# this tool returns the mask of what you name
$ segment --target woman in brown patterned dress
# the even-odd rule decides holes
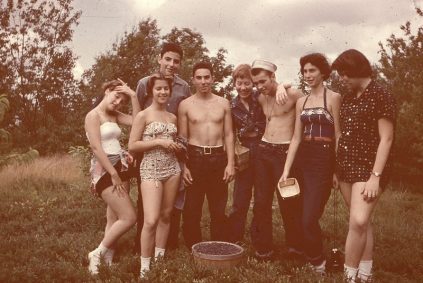
[[[391,149],[394,135],[395,113],[395,101],[392,95],[371,78],[372,74],[371,66],[367,58],[359,51],[351,49],[340,54],[332,65],[332,69],[337,71],[342,81],[351,92],[344,95],[340,112],[341,134],[339,141],[337,153],[337,175],[341,191],[350,211],[349,228],[345,248],[345,264],[344,268],[348,282],[355,282],[357,277],[363,282],[370,280],[373,261],[373,230],[371,224],[371,217],[375,206],[389,179],[391,172]]]

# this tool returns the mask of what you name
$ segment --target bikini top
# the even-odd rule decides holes
[[[331,114],[327,108],[326,95],[326,89],[325,87],[323,96],[324,98],[324,107],[319,107],[305,108],[305,105],[310,95],[307,96],[305,100],[303,105],[303,109],[300,115],[300,119],[304,126],[304,130],[303,135],[306,137],[321,137],[334,138],[334,122],[333,118]]]

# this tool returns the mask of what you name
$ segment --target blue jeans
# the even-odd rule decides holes
[[[273,197],[279,180],[283,172],[287,152],[289,145],[283,144],[284,145],[273,144],[261,141],[258,146],[255,170],[255,181],[253,217],[251,228],[251,235],[252,243],[257,252],[261,254],[267,253],[273,250],[272,227],[272,209]],[[284,223],[286,242],[288,247],[301,251],[302,247],[301,214],[301,206],[300,198],[295,198],[283,200],[277,193],[280,212]],[[295,178],[295,167],[292,171]]]
[[[332,185],[332,180],[335,162],[335,157],[334,144],[327,142],[310,141],[310,142],[303,141],[300,145],[298,152],[299,170],[298,180],[301,188],[302,208],[302,224],[304,244],[304,250],[306,258],[309,262],[315,265],[321,264],[324,260],[323,249],[323,243],[319,221],[324,211],[325,206],[330,196]]]
[[[223,181],[224,171],[227,165],[227,154],[223,151],[218,153],[204,154],[190,150],[190,146],[188,146],[188,157],[187,166],[190,171],[194,182],[186,188],[186,195],[185,204],[183,212],[183,233],[186,246],[191,249],[192,245],[202,241],[202,236],[200,224],[202,215],[202,209],[205,196],[207,196],[208,205],[210,214],[210,228],[211,240],[215,240],[226,241],[226,217],[225,212],[228,196],[227,190],[228,188],[227,184]]]
[[[249,210],[252,194],[254,182],[256,155],[257,147],[258,143],[257,139],[251,139],[250,142],[243,142],[242,145],[250,149],[249,163],[249,167],[243,171],[237,173],[235,177],[233,196],[233,202],[231,212],[229,216],[229,230],[228,240],[232,242],[242,241],[244,237],[246,221],[246,218]]]

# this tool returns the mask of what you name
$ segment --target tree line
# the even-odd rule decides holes
[[[30,148],[36,149],[43,155],[67,151],[72,146],[87,144],[83,126],[83,118],[92,106],[93,101],[100,93],[100,85],[105,81],[119,77],[135,89],[138,80],[157,69],[156,57],[162,42],[167,41],[179,43],[185,52],[180,75],[183,79],[190,81],[192,65],[199,60],[209,60],[214,68],[217,84],[215,91],[221,95],[228,95],[232,90],[230,78],[233,66],[226,61],[227,50],[221,47],[215,54],[211,54],[201,33],[187,28],[173,28],[169,33],[162,35],[156,21],[150,18],[142,20],[130,30],[125,32],[106,52],[96,57],[93,66],[84,72],[81,79],[75,79],[73,72],[77,58],[70,46],[75,28],[79,22],[82,12],[74,9],[72,0],[9,0],[1,2],[0,13],[0,57],[2,61],[0,68],[0,94],[5,94],[9,102],[8,112],[2,114],[4,118],[2,126],[11,136],[1,142],[0,155],[4,155],[26,151]],[[423,121],[421,111],[423,107],[423,26],[418,26],[414,33],[409,21],[400,27],[402,35],[398,36],[393,34],[383,42],[379,42],[379,60],[375,67],[375,78],[382,82],[395,95],[398,105],[398,118],[396,128],[396,139],[394,149],[397,178],[406,181],[417,182],[423,178]],[[336,75],[332,75],[329,85],[333,90],[344,92]],[[423,19],[423,12],[416,8],[416,13]],[[300,77],[300,89],[306,89]]]

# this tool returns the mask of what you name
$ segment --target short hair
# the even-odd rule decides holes
[[[117,86],[122,86],[123,84],[118,80],[113,80],[105,82],[104,82],[101,87],[104,92],[107,90],[113,91]]]
[[[103,89],[103,94],[98,95],[95,99],[94,103],[93,104],[93,108],[94,108],[100,104],[103,99],[104,99],[106,90],[113,91],[116,87],[124,85],[123,84],[121,81],[117,80],[112,80],[110,81],[104,82],[101,86],[102,91]]]
[[[327,59],[323,54],[319,53],[310,53],[300,58],[301,74],[304,75],[304,66],[308,63],[309,63],[318,68],[320,72],[323,76],[323,80],[327,80],[329,78],[331,71],[331,67]]]
[[[349,49],[340,54],[335,60],[332,65],[332,70],[336,70],[340,75],[346,75],[352,78],[366,78],[372,76],[372,69],[370,63],[366,57],[360,51],[353,49]]]
[[[192,74],[193,78],[196,71],[196,70],[201,69],[208,69],[210,72],[212,77],[213,75],[213,67],[211,63],[206,61],[201,61],[194,64]]]
[[[248,64],[239,64],[235,69],[232,74],[232,78],[234,85],[236,81],[236,79],[240,78],[241,79],[248,79],[252,81],[252,79],[251,66]]]
[[[166,81],[169,87],[170,93],[172,93],[172,88],[173,82],[171,78],[165,76],[159,72],[155,72],[149,76],[146,87],[146,91],[147,95],[152,96],[153,94],[153,89],[154,85],[157,80],[162,80]]]
[[[162,58],[166,52],[174,52],[179,54],[182,61],[183,57],[183,51],[180,45],[176,44],[177,43],[173,43],[165,42],[167,43],[163,43],[160,54]]]

